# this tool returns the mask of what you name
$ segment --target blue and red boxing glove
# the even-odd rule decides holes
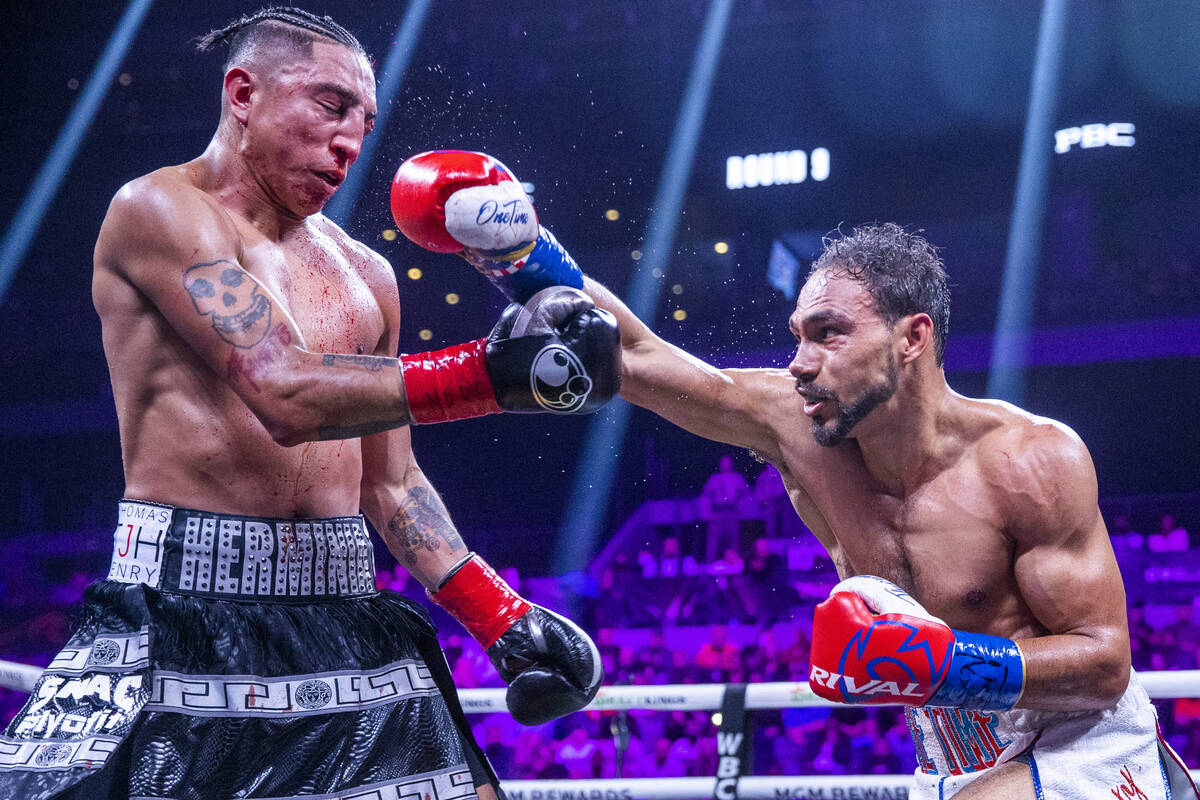
[[[1016,704],[1024,689],[1024,659],[1016,643],[1006,638],[953,630],[896,585],[875,576],[858,575],[835,585],[829,598],[817,606],[814,616],[809,684],[814,693],[833,702],[852,704],[896,704],[988,710],[1008,710]]]
[[[559,285],[582,289],[582,270],[548,230],[540,226],[534,206],[511,171],[498,160],[480,152],[444,150],[424,152],[408,159],[397,170],[391,187],[390,206],[399,231],[416,244],[434,252],[458,253],[494,283],[511,300],[523,304],[543,288]]]

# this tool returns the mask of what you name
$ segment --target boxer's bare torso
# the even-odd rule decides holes
[[[301,347],[319,353],[394,355],[386,351],[388,320],[399,318],[395,281],[387,264],[318,214],[274,241],[205,192],[206,169],[195,163],[157,171],[128,186],[106,220],[95,251],[94,301],[101,318],[119,422],[128,496],[178,505],[282,517],[322,516],[357,513],[362,465],[359,439],[308,442],[287,448],[276,442],[231,386],[231,380],[247,382],[243,390],[254,392],[253,380],[246,377],[246,359],[272,358],[274,342],[292,335],[280,316],[289,315],[302,337]],[[185,193],[210,209],[216,220],[210,235],[225,240],[240,264],[272,297],[266,335],[252,348],[230,348],[222,375],[209,366],[129,278],[123,238],[136,235],[137,214],[127,213],[127,205],[154,202],[146,196],[161,192]],[[219,286],[219,310],[234,313],[247,311],[256,288],[249,281],[235,287]],[[181,264],[181,276],[191,264]]]
[[[847,442],[830,449],[819,447],[806,429],[781,432],[778,452],[782,456],[781,475],[797,513],[828,551],[841,577],[859,574],[877,575],[898,584],[953,627],[1014,638],[1046,634],[1046,629],[1031,613],[1016,585],[1013,568],[1018,543],[1007,531],[1013,487],[1004,480],[1003,465],[1030,440],[1066,437],[1051,422],[1030,417],[1004,405],[954,396],[948,399],[956,419],[941,441],[945,451],[924,464],[911,464],[914,482],[910,490],[897,493],[872,477],[855,442]]]
[[[349,48],[317,40],[310,57],[278,60],[258,71],[235,69],[226,74],[225,106],[217,133],[202,156],[186,164],[160,169],[126,184],[113,199],[95,247],[93,287],[117,408],[128,497],[219,511],[279,517],[329,516],[358,513],[363,486],[365,435],[394,429],[408,422],[403,384],[395,358],[400,309],[395,276],[385,260],[319,214],[355,159],[375,113],[373,76],[365,59]],[[398,430],[379,442],[372,476],[411,458],[407,431]]]
[[[622,396],[701,436],[751,449],[778,467],[797,513],[827,549],[841,577],[870,573],[894,582],[954,628],[1017,639],[1030,667],[1022,707],[1058,709],[1103,707],[1124,689],[1129,660],[1124,590],[1098,506],[1095,472],[1084,444],[1065,426],[997,401],[968,399],[951,391],[933,360],[904,362],[901,389],[857,425],[853,435],[829,447],[815,441],[811,415],[824,413],[799,391],[799,377],[812,370],[818,382],[849,399],[888,371],[880,353],[892,349],[902,363],[910,347],[869,310],[852,281],[828,281],[838,291],[803,292],[790,324],[800,347],[790,369],[716,369],[653,336],[609,291],[589,280],[588,293],[619,316],[624,350]],[[832,315],[848,326],[830,331],[824,322]]]

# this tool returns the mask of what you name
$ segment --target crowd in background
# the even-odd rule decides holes
[[[801,528],[770,466],[752,484],[725,458],[698,498],[678,500],[696,513],[633,531],[597,563],[592,588],[563,599],[560,580],[523,580],[514,568],[501,571],[529,599],[551,606],[573,604],[569,610],[592,631],[603,658],[607,684],[733,683],[807,680],[812,606],[826,595],[837,576],[823,549]],[[472,718],[477,736],[500,776],[511,778],[641,777],[716,774],[716,725],[712,712],[582,712],[543,726],[525,729],[503,713]],[[899,707],[757,710],[751,713],[753,774],[897,774],[912,770],[914,748]],[[1200,548],[1171,512],[1158,511],[1135,521],[1156,523],[1143,533],[1128,513],[1113,513],[1107,521],[1130,595],[1129,619],[1134,667],[1139,670],[1200,669],[1200,607],[1194,601],[1195,593],[1145,592],[1141,582],[1160,574],[1142,570],[1139,554],[1173,554],[1160,578],[1200,581]],[[69,635],[69,613],[95,572],[66,572],[48,595],[18,576],[36,573],[37,565],[5,564],[3,594],[10,614],[0,633],[0,658],[44,666]],[[461,688],[503,686],[483,650],[433,608],[456,683]],[[1200,766],[1200,699],[1156,699],[1164,734],[1191,767]],[[425,603],[424,593],[402,568],[382,567],[378,583]],[[0,713],[7,722],[25,700],[20,692],[0,690]]]

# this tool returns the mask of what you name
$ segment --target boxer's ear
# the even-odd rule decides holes
[[[903,336],[901,363],[911,363],[928,350],[932,352],[934,337],[933,323],[931,318],[927,313],[920,312],[902,317],[897,323],[895,330],[899,334]]]
[[[233,67],[226,74],[224,80],[224,87],[226,102],[235,119],[243,126],[245,126],[249,115],[252,95],[255,88],[255,80],[253,75],[242,67]]]

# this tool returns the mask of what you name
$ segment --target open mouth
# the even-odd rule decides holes
[[[333,188],[337,188],[343,180],[344,176],[338,173],[322,171],[313,171],[316,175]]]
[[[818,414],[833,399],[825,395],[807,392],[802,389],[798,389],[799,395],[800,393],[804,400],[803,412],[808,416],[812,417]]]

